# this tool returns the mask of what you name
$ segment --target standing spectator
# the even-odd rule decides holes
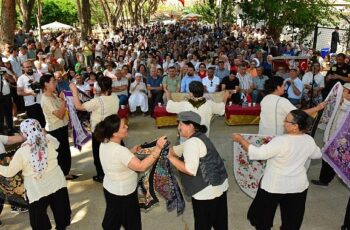
[[[120,69],[116,69],[115,74],[115,79],[113,79],[112,88],[112,93],[118,96],[120,105],[126,105],[128,101],[128,91],[127,93],[128,85],[128,80],[124,77],[122,75],[122,70]]]
[[[209,67],[208,69],[207,76],[201,80],[204,86],[205,91],[209,93],[213,93],[219,91],[220,83],[220,79],[216,76],[214,76],[215,68],[213,67]]]
[[[13,70],[18,78],[19,77],[22,75],[22,71],[21,64],[17,56],[17,51],[14,47],[10,47],[9,50],[9,54],[10,54],[8,58],[8,59],[10,62],[12,66]]]
[[[337,31],[339,31],[339,27],[338,26],[334,28],[336,29],[332,32],[331,42],[331,46],[330,53],[337,53],[337,45],[340,44],[339,32]]]
[[[206,77],[207,75],[206,65],[204,63],[200,63],[202,64],[199,64],[199,71],[197,72],[199,77],[202,79]],[[215,70],[215,67],[214,68]]]
[[[5,132],[4,123],[4,119],[5,117],[7,128],[7,134],[11,136],[14,135],[14,129],[12,115],[12,108],[13,106],[11,94],[11,84],[16,84],[16,82],[12,75],[11,75],[7,73],[7,69],[1,66],[0,71],[0,134],[4,134]]]
[[[113,79],[115,78],[116,69],[113,68],[114,63],[111,61],[109,61],[105,63],[105,65],[106,69],[103,71],[103,75],[107,77],[111,77],[109,78]]]
[[[225,68],[225,62],[223,60],[219,60],[217,69],[215,71],[215,76],[216,76],[220,79],[220,83],[224,77],[228,76],[230,72],[229,71],[229,70]]]
[[[265,95],[265,81],[269,79],[267,76],[263,75],[264,71],[263,67],[261,66],[260,66],[256,68],[257,74],[258,75],[254,78],[253,79],[253,87],[252,98],[253,102],[258,103],[260,103],[262,99]]]
[[[172,165],[179,170],[182,178],[182,182],[186,194],[191,197],[192,202],[195,230],[210,229],[213,227],[214,229],[227,230],[228,226],[227,193],[228,187],[228,176],[223,161],[214,145],[211,141],[205,134],[207,130],[206,126],[201,124],[201,117],[196,113],[192,111],[180,112],[178,116],[179,123],[178,128],[180,136],[187,139],[179,148],[172,148],[168,157]],[[183,157],[184,160],[180,160],[179,157]]]
[[[156,67],[151,67],[150,71],[150,75],[147,79],[147,86],[149,101],[149,107],[151,115],[152,117],[154,108],[158,103],[162,101],[163,94],[162,79],[163,81],[162,77],[158,76],[157,70]]]
[[[292,67],[291,66],[289,74],[291,76],[285,80],[285,85],[286,83],[285,90],[288,95],[288,99],[293,105],[298,107],[299,106],[301,105],[301,100],[303,89],[303,85],[302,81],[298,78],[298,70],[296,67]]]
[[[40,80],[40,75],[34,73],[31,61],[27,61],[23,63],[23,68],[24,74],[19,77],[17,83],[17,95],[24,96],[25,108],[28,118],[36,119],[40,123],[42,128],[46,127],[45,126],[45,118],[42,109],[40,105],[42,92],[39,84]]]
[[[256,195],[250,207],[247,215],[251,225],[258,229],[271,229],[273,225],[273,221],[278,204],[280,206],[282,223],[281,229],[300,229],[303,220],[305,209],[305,205],[309,183],[307,179],[307,170],[305,167],[306,162],[312,159],[317,159],[321,157],[321,152],[319,148],[312,137],[306,134],[312,123],[312,118],[302,110],[293,110],[285,118],[284,123],[285,135],[275,137],[267,144],[257,147],[251,144],[239,134],[232,134],[233,141],[237,142],[243,146],[244,150],[248,152],[249,160],[267,160],[267,165],[262,178]]]
[[[201,82],[201,78],[197,75],[195,73],[195,69],[192,63],[190,62],[188,63],[187,64],[187,74],[182,78],[181,85],[181,90],[179,90],[183,93],[189,93],[189,87],[190,83],[194,81],[198,81]]]
[[[26,45],[22,45],[19,49],[19,51],[18,58],[21,64],[22,64],[26,61],[28,60],[28,49]]]
[[[313,64],[312,71],[305,73],[302,79],[303,85],[304,83],[303,98],[304,98],[306,103],[309,104],[316,105],[322,102],[322,98],[321,91],[323,90],[324,86],[324,76],[321,74],[320,69],[320,64],[316,62],[316,63]]]
[[[68,82],[64,79],[63,80],[62,72],[60,71],[56,71],[55,73],[54,71],[54,75],[56,82],[56,90],[59,95],[61,92],[65,90],[65,91],[69,91],[70,90]]]

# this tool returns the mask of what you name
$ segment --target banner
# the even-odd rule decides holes
[[[322,149],[323,156],[322,156],[325,161],[329,164],[349,188],[350,186],[350,124],[350,109],[349,109],[344,119],[341,123],[340,128],[335,132],[331,138]]]
[[[241,190],[249,196],[249,197],[254,198],[258,189],[260,181],[264,171],[266,165],[266,161],[249,160],[248,154],[242,147],[239,143],[233,141],[233,159],[234,175],[237,183]],[[274,136],[261,135],[255,134],[241,134],[249,143],[254,145],[258,147],[262,145],[270,142]]]
[[[86,143],[91,139],[91,134],[87,132],[85,128],[82,125],[77,115],[73,100],[73,96],[71,91],[64,91],[65,96],[65,100],[66,100],[69,113],[70,122],[72,127],[73,139],[74,146],[78,149],[81,150],[82,146]]]
[[[318,126],[319,129],[324,130],[325,130],[324,137],[324,141],[327,142],[328,137],[330,130],[331,125],[333,121],[337,110],[341,101],[343,88],[340,82],[337,82],[332,89],[325,100],[327,104],[320,119]]]

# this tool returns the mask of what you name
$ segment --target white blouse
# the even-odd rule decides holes
[[[22,170],[22,172],[24,179],[24,186],[26,190],[29,201],[30,204],[42,198],[54,193],[60,189],[67,186],[65,178],[62,171],[57,162],[57,156],[58,154],[56,150],[59,147],[59,143],[56,138],[48,134],[46,135],[48,146],[48,166],[41,178],[35,178],[36,174],[33,169],[30,163],[30,150],[29,146],[24,146],[18,149],[10,162],[9,166],[0,166],[0,174],[5,177],[12,177]]]
[[[259,127],[259,134],[266,135],[282,135],[284,132],[284,120],[290,111],[291,111],[297,108],[294,105],[290,103],[290,101],[283,97],[278,96],[273,94],[268,94],[270,95],[265,96],[261,102],[261,109]]]
[[[316,144],[313,138],[307,134],[299,135],[292,135],[286,134],[284,135],[276,137],[267,144],[257,147],[251,144],[249,145],[248,154],[250,160],[267,160],[266,168],[261,183],[261,188],[271,193],[277,193],[281,194],[290,193],[299,193],[308,188],[309,184],[307,177],[307,170],[305,167],[305,163],[310,159],[316,159],[321,158],[322,155],[320,149]]]
[[[117,143],[111,141],[107,143],[101,143],[100,148],[100,158],[101,162],[105,175],[103,182],[103,187],[108,191],[113,194],[117,195],[122,196],[128,195],[134,192],[137,186],[138,177],[136,172],[128,168],[128,165],[132,158],[135,157],[130,151],[129,149]]]

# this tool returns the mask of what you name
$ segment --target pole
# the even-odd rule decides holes
[[[315,25],[314,34],[313,45],[313,49],[316,50],[317,42],[318,29],[318,25],[317,24]]]

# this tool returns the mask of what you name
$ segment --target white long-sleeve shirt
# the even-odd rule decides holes
[[[285,194],[288,193],[297,193],[302,192],[308,188],[309,184],[307,177],[307,170],[304,165],[310,159],[316,159],[321,158],[322,153],[312,137],[306,134],[300,135],[292,135],[286,134],[284,135],[275,137],[268,144],[257,147],[253,145],[249,145],[248,154],[250,160],[267,160],[265,171],[261,183],[261,188],[268,192],[273,193]]]

